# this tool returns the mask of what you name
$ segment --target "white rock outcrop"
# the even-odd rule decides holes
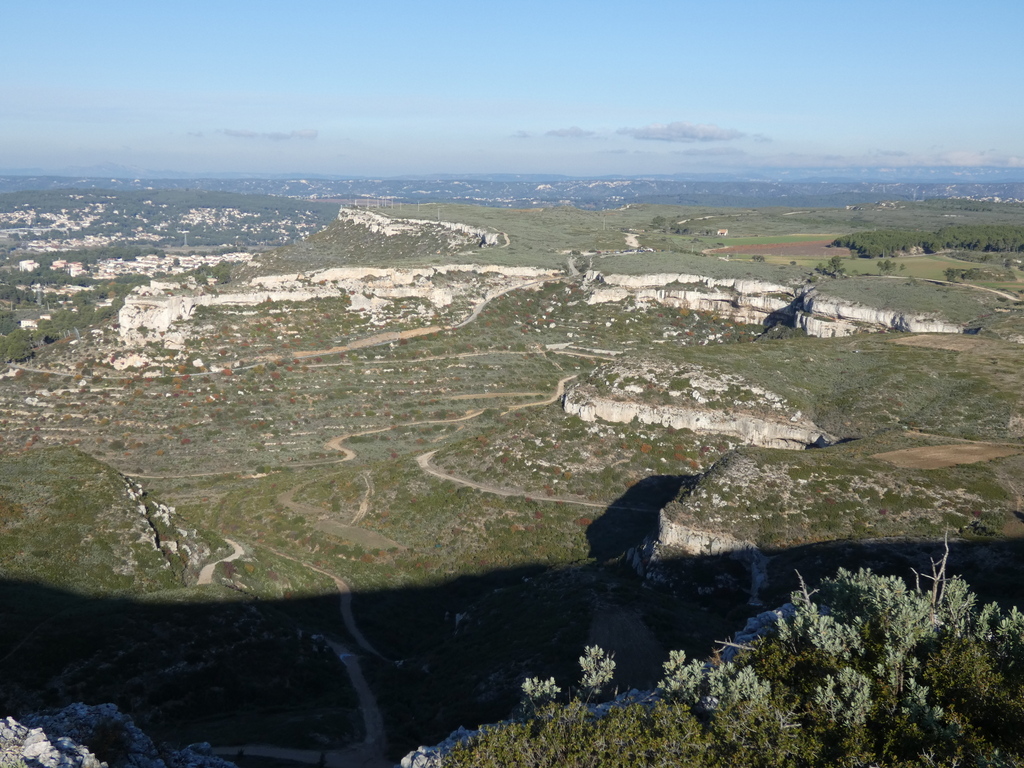
[[[31,768],[174,768],[235,768],[234,764],[213,755],[209,744],[193,744],[182,750],[160,748],[112,703],[93,706],[77,703],[59,710],[25,716],[19,721],[9,717],[0,721],[0,764],[22,765]],[[89,744],[98,751],[99,755],[91,751]]]
[[[917,333],[963,333],[963,326],[936,318],[893,310],[875,308],[820,295],[816,290],[749,279],[733,278],[721,279],[682,273],[665,273],[642,275],[605,274],[592,270],[586,273],[585,281],[592,286],[588,304],[618,303],[629,299],[696,311],[712,312],[745,324],[772,325],[780,323],[804,330],[808,335],[820,337],[839,337],[865,331],[888,330]]]
[[[362,267],[332,268],[306,274],[296,273],[255,277],[246,285],[219,293],[213,293],[200,289],[185,293],[177,284],[153,281],[150,286],[137,288],[127,297],[118,317],[121,339],[129,343],[140,343],[156,336],[170,334],[175,323],[190,320],[199,306],[253,306],[264,302],[299,301],[348,295],[352,297],[351,311],[379,312],[395,299],[420,298],[437,308],[449,307],[459,294],[488,296],[515,285],[560,274],[559,270],[528,267],[509,267],[497,265],[450,264],[433,267],[394,268]],[[478,285],[469,279],[456,284],[434,282],[435,276],[451,275],[478,275],[488,278],[487,284]],[[174,348],[182,342],[179,334],[164,339],[166,346]]]
[[[633,288],[663,287],[673,284],[702,284],[712,289],[725,288],[742,295],[776,293],[795,295],[794,287],[757,280],[741,278],[717,278],[685,273],[664,273],[633,275],[605,274],[592,270],[586,273],[585,280],[600,282],[606,285]]]
[[[752,542],[738,539],[726,533],[698,530],[681,525],[668,519],[662,512],[659,516],[659,527],[657,539],[660,546],[670,548],[691,556],[707,555],[714,556],[748,550],[757,550],[756,545]]]
[[[963,326],[934,318],[892,310],[874,308],[822,296],[815,291],[809,291],[801,296],[798,319],[799,327],[804,327],[810,335],[841,336],[849,335],[865,326],[910,333],[963,333]],[[813,333],[808,328],[814,328],[817,332]],[[834,332],[828,333],[828,328]]]
[[[778,421],[747,414],[673,405],[654,405],[595,396],[578,387],[568,390],[563,399],[563,407],[566,412],[588,422],[599,420],[612,423],[629,423],[635,419],[642,424],[655,424],[676,429],[688,429],[699,434],[722,434],[737,438],[746,444],[765,447],[796,449],[803,449],[811,445],[828,445],[834,439],[810,422],[803,419],[792,421]]]
[[[497,245],[498,233],[462,223],[432,220],[392,218],[364,208],[341,207],[338,217],[339,221],[349,222],[365,226],[370,232],[390,237],[402,234],[422,234],[424,230],[439,229],[477,240],[481,246]]]

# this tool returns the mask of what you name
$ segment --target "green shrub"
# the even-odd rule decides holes
[[[944,559],[912,587],[897,578],[841,570],[817,590],[794,593],[795,613],[733,660],[710,666],[676,651],[669,657],[656,699],[612,708],[602,717],[580,700],[540,707],[526,720],[488,728],[447,755],[444,766],[604,766],[647,765],[732,766],[935,765],[1018,765],[1024,754],[1019,735],[1024,727],[1024,616],[1014,608],[1007,613],[994,604],[980,606],[962,579],[946,576]],[[531,680],[532,689],[544,688],[538,702],[559,692],[554,681]],[[595,668],[601,649],[589,648],[581,661],[585,674]]]

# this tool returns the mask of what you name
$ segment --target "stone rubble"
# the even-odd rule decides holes
[[[235,768],[234,764],[214,755],[209,744],[203,743],[190,745],[181,750],[159,747],[113,704],[89,705],[76,703],[62,709],[28,715],[19,721],[9,717],[0,721],[0,765],[18,764],[33,768]]]

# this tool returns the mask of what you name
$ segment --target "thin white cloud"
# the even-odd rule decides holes
[[[654,123],[640,128],[620,128],[617,133],[631,136],[637,139],[677,142],[718,141],[726,141],[740,138],[746,135],[739,131],[708,124],[694,124],[687,122],[675,122],[667,124]]]
[[[531,134],[528,132],[523,130],[519,130],[512,134],[512,138],[520,138],[522,139],[531,138]]]
[[[288,132],[267,132],[261,133],[249,130],[241,129],[222,129],[220,132],[225,135],[234,138],[240,138],[251,139],[260,138],[275,141],[298,139],[312,140],[317,138],[318,134],[318,130],[312,129],[295,130]]]
[[[1024,157],[1000,154],[994,150],[980,151],[962,150],[964,151],[947,151],[934,156],[932,165],[965,166],[1011,167],[1015,168],[1024,167]]]
[[[1002,168],[1024,168],[1024,157],[994,151],[953,150],[913,153],[897,150],[877,150],[861,155],[813,154],[789,153],[756,157],[751,156],[751,162],[761,167],[818,168],[869,168],[881,165],[890,168],[919,167],[979,167]]]
[[[712,157],[739,156],[748,155],[745,151],[732,147],[712,147],[703,149],[691,149],[676,151],[672,153],[675,154],[689,156]]]
[[[594,136],[595,132],[585,130],[577,126],[572,126],[567,128],[551,130],[547,131],[545,135],[550,136],[566,138],[584,138]]]

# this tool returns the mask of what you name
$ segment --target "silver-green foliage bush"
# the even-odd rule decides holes
[[[688,658],[680,651],[670,653],[654,704],[630,704],[602,716],[579,703],[541,705],[559,693],[554,681],[530,680],[523,690],[536,705],[531,718],[508,727],[494,728],[450,754],[446,765],[561,765],[825,766],[1024,765],[1024,615],[1015,608],[1005,611],[995,604],[981,605],[962,579],[946,576],[944,561],[915,585],[864,570],[854,573],[842,570],[813,591],[794,593],[795,614],[732,661],[716,665]],[[613,662],[598,648],[591,646],[580,660],[584,673],[582,690],[591,697],[610,681]]]

